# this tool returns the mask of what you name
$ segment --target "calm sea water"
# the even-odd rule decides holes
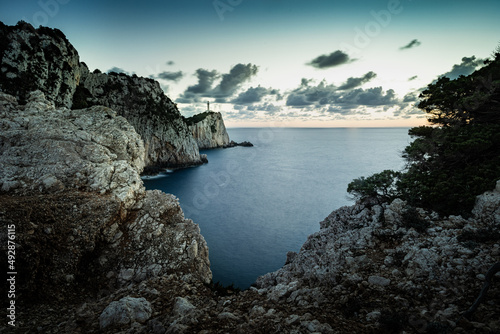
[[[319,223],[332,211],[342,206],[353,204],[346,191],[348,183],[357,177],[370,175],[385,169],[400,170],[404,164],[400,153],[410,142],[407,128],[232,128],[227,130],[231,139],[238,142],[248,140],[256,146],[251,148],[241,147],[201,151],[207,155],[209,163],[201,166],[168,172],[156,178],[144,181],[147,189],[160,189],[178,197],[186,216],[199,225],[208,244],[214,283],[218,281],[226,285],[233,283],[239,288],[247,288],[261,275],[278,269],[284,265],[288,251],[298,251],[309,235],[319,230]]]

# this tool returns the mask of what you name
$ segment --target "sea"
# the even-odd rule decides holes
[[[208,163],[200,166],[166,171],[155,177],[144,179],[146,189],[159,189],[178,197],[186,218],[191,219],[200,226],[201,232],[208,244],[213,281],[243,289],[250,287],[257,277],[280,268],[285,264],[287,252],[292,251],[298,252],[309,235],[319,230],[319,223],[334,210],[355,203],[346,190],[349,182],[362,176],[369,176],[387,169],[400,170],[404,167],[402,152],[411,141],[407,128],[227,128],[230,139],[237,142],[250,141],[255,146],[205,150],[199,152],[208,155]]]

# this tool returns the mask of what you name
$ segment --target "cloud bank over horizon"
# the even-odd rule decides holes
[[[378,74],[373,71],[369,71],[360,76],[352,76],[337,84],[330,83],[325,79],[318,81],[312,78],[302,78],[295,88],[283,91],[276,88],[245,84],[251,82],[258,72],[259,65],[238,63],[231,68],[228,73],[220,73],[216,70],[197,69],[194,75],[197,79],[197,83],[189,86],[175,102],[183,104],[203,104],[207,101],[229,106],[226,116],[229,120],[304,119],[312,118],[323,119],[333,118],[338,120],[354,118],[366,118],[374,114],[384,114],[387,119],[393,118],[408,119],[414,117],[425,119],[425,113],[417,108],[418,97],[425,87],[413,90],[403,95],[398,95],[394,89],[376,85],[372,87],[362,87],[377,78]],[[442,74],[451,78],[456,78],[460,75],[468,75],[484,63],[484,59],[478,59],[474,56],[461,58],[461,63],[452,65],[450,70]],[[339,57],[340,61],[331,61],[334,57],[327,62],[339,65],[351,62],[348,57]],[[205,110],[192,107],[185,109],[191,115]],[[417,79],[418,74],[404,80],[413,81]]]

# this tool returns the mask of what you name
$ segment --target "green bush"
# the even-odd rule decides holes
[[[400,176],[401,173],[390,170],[384,170],[384,171],[365,178],[366,177],[361,177],[352,181],[348,185],[347,191],[357,199],[363,200],[368,199],[373,199],[380,203],[391,201],[399,195],[396,185],[396,183]]]
[[[421,126],[410,129],[408,134],[416,139],[405,149],[403,155],[407,162],[405,170],[400,173],[387,171],[364,178],[355,179],[349,185],[347,191],[359,199],[374,198],[380,201],[387,201],[398,195],[412,205],[433,210],[443,215],[460,214],[465,216],[469,215],[475,203],[476,197],[486,191],[494,188],[497,180],[500,180],[500,52],[497,48],[493,60],[485,61],[485,66],[468,76],[462,76],[454,80],[444,77],[429,85],[420,96],[421,100],[417,106],[429,114],[429,120],[434,126]],[[408,217],[410,224],[420,225],[417,221],[413,221]]]

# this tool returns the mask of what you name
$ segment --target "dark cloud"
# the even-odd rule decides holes
[[[181,79],[184,75],[182,71],[175,72],[171,72],[165,71],[163,72],[158,74],[157,77],[159,79],[174,81],[177,81]]]
[[[166,64],[170,66],[174,65],[176,63],[174,61],[170,60],[171,61],[167,61]]]
[[[317,57],[307,64],[314,67],[322,69],[337,66],[351,62],[355,60],[350,58],[348,54],[347,54],[342,51],[338,50],[328,55],[322,55]]]
[[[403,102],[407,103],[416,102],[418,101],[418,97],[420,93],[418,92],[410,92],[405,95],[403,99]]]
[[[182,103],[193,103],[200,102],[202,97],[206,97],[210,95],[209,93],[212,89],[213,83],[219,76],[218,72],[215,70],[210,71],[205,69],[196,69],[196,75],[198,79],[198,83],[194,85],[188,87],[185,91],[175,102]]]
[[[406,45],[402,47],[400,47],[400,50],[404,50],[413,48],[421,45],[421,42],[419,40],[415,39],[413,40],[409,43]]]
[[[121,68],[117,67],[113,67],[107,71],[108,74],[112,72],[117,73],[122,73],[130,75],[130,73]]]
[[[407,80],[409,81],[412,81],[418,78],[418,76],[416,75],[411,77]]]
[[[201,94],[206,93],[210,91],[215,80],[219,75],[216,70],[209,71],[205,69],[196,69],[196,74],[198,78],[198,82],[196,85],[190,86],[186,89],[186,93]]]
[[[315,102],[311,101],[307,101],[305,96],[301,94],[292,93],[288,95],[286,103],[287,106],[298,107],[303,107],[312,105]]]
[[[310,106],[316,104],[326,104],[330,98],[334,95],[337,89],[334,85],[327,85],[324,80],[320,82],[317,86],[311,86],[310,83],[312,82],[305,79],[302,79],[301,86],[290,93],[287,98],[286,105],[288,106],[301,107]]]
[[[275,106],[274,104],[270,103],[265,103],[263,104],[256,104],[247,106],[246,110],[253,111],[264,111],[266,115],[270,115],[272,116],[278,114],[282,110],[280,106]]]
[[[396,98],[394,90],[390,89],[385,92],[383,91],[382,87],[375,87],[364,90],[364,89],[359,88],[351,91],[344,95],[339,96],[332,99],[333,103],[341,104],[349,106],[356,106],[360,105],[367,106],[390,106],[398,104],[399,101]]]
[[[327,85],[324,80],[315,86],[311,85],[306,81],[302,80],[301,86],[290,93],[287,98],[286,105],[288,106],[302,108],[313,106],[318,107],[331,105],[336,108],[355,108],[361,106],[395,106],[402,102],[397,99],[395,92],[391,89],[384,91],[381,87],[377,87],[366,89],[359,88],[348,91],[340,90],[333,85]]]
[[[371,80],[377,76],[377,74],[372,71],[371,71],[367,73],[362,77],[358,77],[358,78],[351,77],[347,79],[346,83],[337,88],[339,89],[337,90],[346,90],[358,87],[367,82]]]
[[[190,103],[199,102],[201,97],[206,97],[215,98],[215,102],[220,103],[227,103],[231,101],[231,97],[241,86],[245,82],[257,73],[258,67],[252,64],[238,64],[233,66],[229,72],[221,75],[215,70],[209,71],[205,69],[199,69],[195,72],[199,82],[195,85],[189,86],[177,101],[180,103]],[[257,98],[261,93],[258,88],[256,92],[251,91],[241,96],[241,103],[248,103],[244,100],[249,100]],[[221,77],[223,77],[217,86],[213,87],[216,79]]]
[[[253,76],[257,74],[258,68],[257,66],[249,63],[245,65],[240,63],[231,68],[230,72],[222,75],[222,79],[218,86],[213,90],[212,94],[216,97],[228,97],[235,93],[238,88],[245,82]]]
[[[445,76],[451,79],[455,79],[462,75],[466,76],[471,74],[479,67],[484,66],[484,59],[478,59],[474,56],[469,57],[463,57],[461,63],[453,65],[452,70],[440,76]]]
[[[234,99],[230,102],[237,104],[248,104],[252,103],[261,102],[263,98],[269,95],[278,95],[277,101],[281,96],[278,90],[274,89],[270,89],[259,86],[257,87],[249,87],[246,91],[242,92]]]

